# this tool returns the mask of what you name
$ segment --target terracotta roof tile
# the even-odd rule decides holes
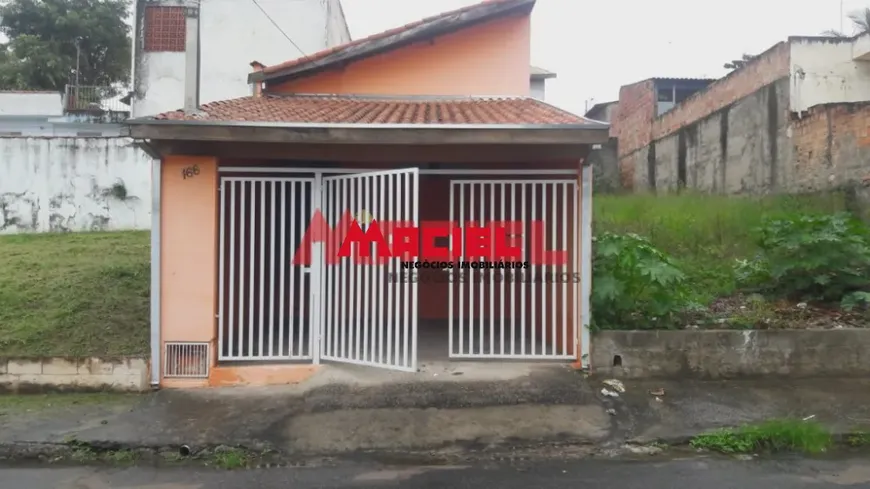
[[[304,64],[313,64],[335,53],[357,46],[388,38],[423,25],[468,12],[491,6],[492,4],[517,2],[519,0],[484,0],[478,3],[465,7],[425,18],[408,24],[339,45],[305,56],[274,65],[265,67],[262,71],[267,75],[275,73]]]
[[[325,124],[333,123],[370,124],[504,124],[547,125],[596,123],[535,99],[526,97],[499,97],[481,98],[435,97],[431,98],[330,95],[265,95],[261,97],[248,97],[211,103],[201,107],[200,114],[186,114],[182,111],[167,112],[154,118],[165,120],[201,120],[274,123],[302,123]]]

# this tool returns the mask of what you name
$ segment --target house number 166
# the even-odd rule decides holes
[[[195,176],[199,175],[200,171],[198,165],[192,165],[182,169],[182,173],[183,179],[193,178]]]

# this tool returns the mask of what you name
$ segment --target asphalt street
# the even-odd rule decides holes
[[[281,468],[240,471],[226,471],[204,468],[159,468],[148,467],[122,468],[63,467],[0,467],[0,489],[167,489],[332,488],[449,488],[454,489],[496,487],[503,489],[559,488],[576,487],[640,489],[676,488],[731,489],[870,488],[870,464],[866,459],[836,460],[742,460],[694,458],[679,460],[617,461],[597,460],[530,464],[526,466],[504,465],[418,467],[392,467],[358,464],[313,468]]]

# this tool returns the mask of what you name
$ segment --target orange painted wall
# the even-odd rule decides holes
[[[217,280],[216,275],[217,195],[217,163],[216,158],[179,156],[169,156],[163,162],[161,201],[161,338],[163,342],[174,341],[215,342],[215,312]],[[199,174],[185,179],[182,172],[185,167],[198,165]]]
[[[327,72],[269,87],[267,91],[291,93],[315,93],[413,95],[529,95],[530,33],[530,16],[522,15],[499,19],[455,33],[436,38],[429,42],[415,44],[353,63],[340,70]]]

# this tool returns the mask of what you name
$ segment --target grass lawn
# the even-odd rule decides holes
[[[0,356],[116,356],[148,353],[149,332],[149,232],[113,232],[109,233],[42,234],[0,236]]]
[[[698,301],[706,302],[735,292],[733,268],[736,259],[750,258],[758,251],[755,242],[756,231],[767,217],[781,217],[798,213],[829,213],[845,210],[845,197],[839,193],[797,196],[787,195],[759,198],[735,196],[702,195],[686,193],[679,195],[596,195],[594,199],[594,232],[634,233],[649,238],[653,245],[677,259],[699,294]]]
[[[141,400],[142,396],[138,394],[115,393],[108,392],[104,393],[64,393],[42,394],[0,395],[0,414],[14,414],[28,412],[34,412],[54,410],[66,410],[78,406],[131,405]]]

